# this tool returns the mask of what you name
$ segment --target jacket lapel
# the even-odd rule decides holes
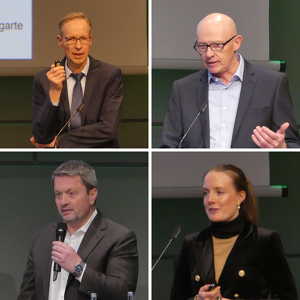
[[[105,219],[102,219],[102,214],[99,210],[98,213],[95,218],[90,225],[84,236],[82,241],[77,252],[83,261],[86,261],[87,258],[92,251],[105,235],[106,230],[106,224]],[[72,278],[75,278],[71,274],[68,278],[67,285],[68,285]]]
[[[90,56],[89,55],[90,63],[90,64],[86,80],[86,84],[85,88],[84,97],[83,99],[84,105],[81,111],[81,123],[82,127],[84,125],[84,121],[88,108],[89,103],[95,86],[96,86],[96,82],[99,72],[98,72],[100,68],[98,63],[95,59]]]
[[[256,227],[249,222],[245,220],[244,223],[243,228],[227,258],[218,282],[218,285],[223,286],[230,286],[233,278],[235,278],[236,272],[240,271],[239,270],[239,266],[243,265],[249,258],[247,249],[249,249],[249,244],[255,239],[256,235]]]
[[[198,112],[205,102],[208,101],[208,74],[207,70],[204,70],[200,76],[200,78],[199,82],[196,87],[196,96],[197,102]],[[201,125],[203,139],[205,148],[210,148],[210,137],[209,118],[209,104],[201,116],[199,116]]]
[[[202,231],[201,231],[197,240],[194,245],[194,248],[196,260],[196,266],[200,276],[201,280],[202,281],[206,284],[215,282],[214,260],[213,259],[213,246],[212,239],[210,231],[210,228],[208,228]]]
[[[244,61],[244,70],[242,86],[240,96],[234,127],[231,146],[232,144],[233,146],[234,139],[239,129],[242,122],[252,96],[256,82],[256,78],[254,70],[250,63],[248,63],[245,59]]]

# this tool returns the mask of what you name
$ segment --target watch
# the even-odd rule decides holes
[[[72,274],[76,277],[77,277],[82,274],[85,264],[82,260],[80,263],[74,266]]]

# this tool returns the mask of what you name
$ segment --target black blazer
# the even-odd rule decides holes
[[[98,148],[119,147],[117,136],[119,131],[121,116],[122,86],[122,77],[121,70],[113,66],[90,57],[90,64],[87,76],[83,102],[85,103],[81,111],[81,117],[82,127],[68,132],[67,126],[58,138],[58,146],[61,148]],[[32,112],[32,128],[33,134],[37,142],[42,144],[46,144],[50,143],[54,140],[55,136],[70,118],[70,111],[66,81],[63,82],[63,88],[61,94],[59,106],[53,106],[49,96],[50,84],[46,74],[49,70],[49,68],[36,74],[34,79],[33,88],[34,93],[31,104]],[[61,61],[61,65],[65,65],[65,58]]]
[[[267,299],[269,295],[274,299],[297,300],[297,292],[293,278],[287,262],[280,238],[277,232],[262,228],[259,228],[245,220],[243,228],[234,245],[227,259],[219,279],[218,285],[221,287],[221,293],[222,297],[232,299]],[[215,283],[215,278],[212,235],[209,227],[202,231],[186,236],[179,259],[178,266],[176,271],[171,294],[171,300],[180,300],[193,299],[203,285]]]
[[[87,265],[80,284],[71,273],[68,279],[64,299],[69,300],[86,300],[90,299],[90,293],[94,292],[98,294],[100,299],[107,300],[127,300],[127,291],[135,291],[137,282],[138,270],[138,259],[137,244],[135,234],[124,227],[102,217],[102,215],[98,210],[98,214],[92,222],[84,236],[77,253]],[[24,276],[18,300],[48,300],[49,286],[52,259],[51,261],[52,242],[55,238],[57,222],[48,226],[37,231],[31,245],[27,266]]]
[[[244,60],[244,71],[241,91],[233,132],[231,148],[257,148],[251,137],[256,126],[265,126],[276,132],[284,122],[289,122],[290,125],[286,132],[285,140],[288,148],[300,148],[300,140],[297,125],[293,115],[292,104],[289,92],[288,80],[285,74],[254,65]],[[161,141],[161,147],[165,148],[178,148],[180,141],[192,123],[198,112],[203,105],[208,99],[208,72],[205,70],[190,75],[174,82],[173,87],[172,94],[167,114],[165,118]],[[204,112],[194,124],[182,143],[182,148],[210,148],[209,105]]]

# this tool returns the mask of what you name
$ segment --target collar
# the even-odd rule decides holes
[[[89,55],[87,58],[87,62],[85,66],[81,72],[82,73],[83,73],[86,77],[89,69],[90,63]],[[70,77],[71,73],[74,73],[68,68],[67,61],[67,57],[65,63],[66,78],[68,79]]]
[[[244,60],[242,56],[240,54],[236,53],[236,58],[239,62],[239,65],[237,70],[230,81],[235,81],[240,80],[241,82],[243,81],[244,67]],[[218,78],[212,75],[208,69],[208,82],[209,84],[213,82]]]
[[[98,212],[97,213],[97,209],[95,209],[92,215],[85,225],[84,225],[79,229],[75,232],[72,234],[76,236],[77,235],[79,234],[77,233],[83,233],[85,234],[89,227],[92,222],[96,216]]]
[[[250,242],[257,237],[257,226],[253,224],[243,217],[243,225],[240,233],[238,239],[244,240],[246,242]],[[196,238],[198,242],[204,243],[208,240],[211,239],[212,232],[211,230],[211,226],[208,227],[198,233],[197,238]]]
[[[242,218],[239,214],[236,218],[228,222],[211,222],[211,232],[213,236],[219,239],[227,239],[239,235],[243,227],[244,221],[243,216]]]

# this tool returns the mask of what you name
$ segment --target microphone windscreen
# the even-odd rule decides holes
[[[181,230],[181,225],[179,225],[174,232],[171,237],[172,240],[176,239]]]
[[[56,233],[56,241],[60,241],[63,242],[65,238],[67,229],[67,224],[64,222],[60,222],[57,224]]]

